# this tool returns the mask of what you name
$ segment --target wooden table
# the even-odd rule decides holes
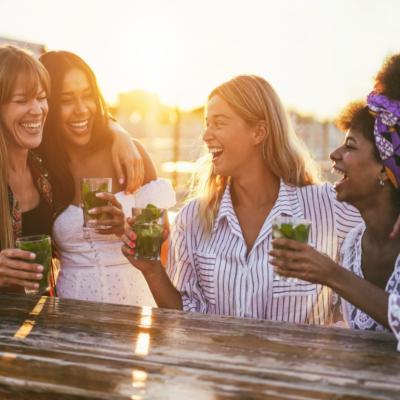
[[[234,318],[202,315],[165,310],[23,296],[0,295],[0,399],[165,399],[214,400],[238,398],[249,399],[400,399],[400,353],[395,351],[396,343],[391,335],[372,332],[359,332],[336,328],[313,327]]]

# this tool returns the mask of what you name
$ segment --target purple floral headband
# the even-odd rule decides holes
[[[396,189],[400,189],[400,101],[393,100],[383,95],[373,91],[367,96],[367,104],[369,109],[375,118],[374,132],[375,142],[379,153],[384,165],[389,178],[394,185]]]

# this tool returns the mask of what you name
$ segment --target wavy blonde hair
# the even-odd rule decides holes
[[[269,170],[288,184],[296,186],[304,186],[320,182],[318,168],[301,139],[295,134],[286,111],[272,86],[263,78],[253,75],[240,75],[216,87],[208,96],[208,100],[217,95],[221,98],[244,120],[249,124],[253,126],[261,121],[265,123],[267,134],[262,146],[263,157]],[[208,156],[206,162],[205,158],[199,172],[193,179],[190,198],[198,198],[200,218],[207,231],[211,231],[217,214],[222,196],[231,177],[216,175],[213,171],[213,166]]]
[[[48,95],[51,81],[43,65],[28,52],[15,46],[9,45],[4,45],[0,47],[0,107],[10,101],[18,78],[23,77],[26,91],[27,97],[36,96],[38,89],[40,83]],[[14,247],[14,239],[11,214],[8,195],[8,155],[6,137],[6,132],[2,120],[2,116],[0,112],[0,169],[1,173],[0,190],[0,220],[2,225],[0,231],[0,249]]]

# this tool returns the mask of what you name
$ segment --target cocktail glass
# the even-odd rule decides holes
[[[311,224],[311,221],[301,218],[289,216],[278,216],[273,219],[272,224],[272,239],[286,238],[304,243],[308,243]],[[296,282],[297,278],[284,277],[279,275],[278,273],[274,272],[274,280],[280,280],[290,282]]]
[[[47,235],[34,235],[30,236],[26,236],[16,239],[16,247],[22,250],[31,252],[36,254],[36,258],[33,260],[26,261],[32,264],[39,264],[43,266],[43,276],[39,282],[39,288],[35,289],[25,288],[25,293],[31,295],[36,294],[40,294],[48,292],[50,288],[50,280],[52,257],[51,238]]]
[[[161,245],[163,240],[163,222],[165,210],[159,208],[149,203],[145,208],[138,208],[136,207],[132,208],[132,215],[135,219],[131,229],[137,234],[134,258],[137,259],[156,260],[160,260]]]
[[[100,214],[89,214],[89,210],[98,207],[108,206],[108,200],[102,199],[96,196],[97,193],[108,192],[112,192],[112,178],[81,178],[81,206],[83,210],[84,220],[84,237],[87,238],[90,234],[90,230],[94,228],[93,224],[88,221],[93,220],[103,220],[108,219],[108,215],[104,213]]]

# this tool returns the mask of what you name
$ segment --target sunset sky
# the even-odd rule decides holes
[[[373,77],[387,54],[400,51],[400,25],[397,17],[400,13],[400,0],[301,0],[258,0],[115,0],[111,1],[93,0],[0,0],[0,35],[43,43],[50,49],[67,49],[80,55],[92,66],[107,99],[113,103],[118,92],[133,89],[142,89],[159,94],[164,102],[186,108],[203,105],[209,90],[238,73],[253,73],[261,75],[272,83],[288,107],[324,118],[334,116],[348,101],[362,97],[371,89]]]

